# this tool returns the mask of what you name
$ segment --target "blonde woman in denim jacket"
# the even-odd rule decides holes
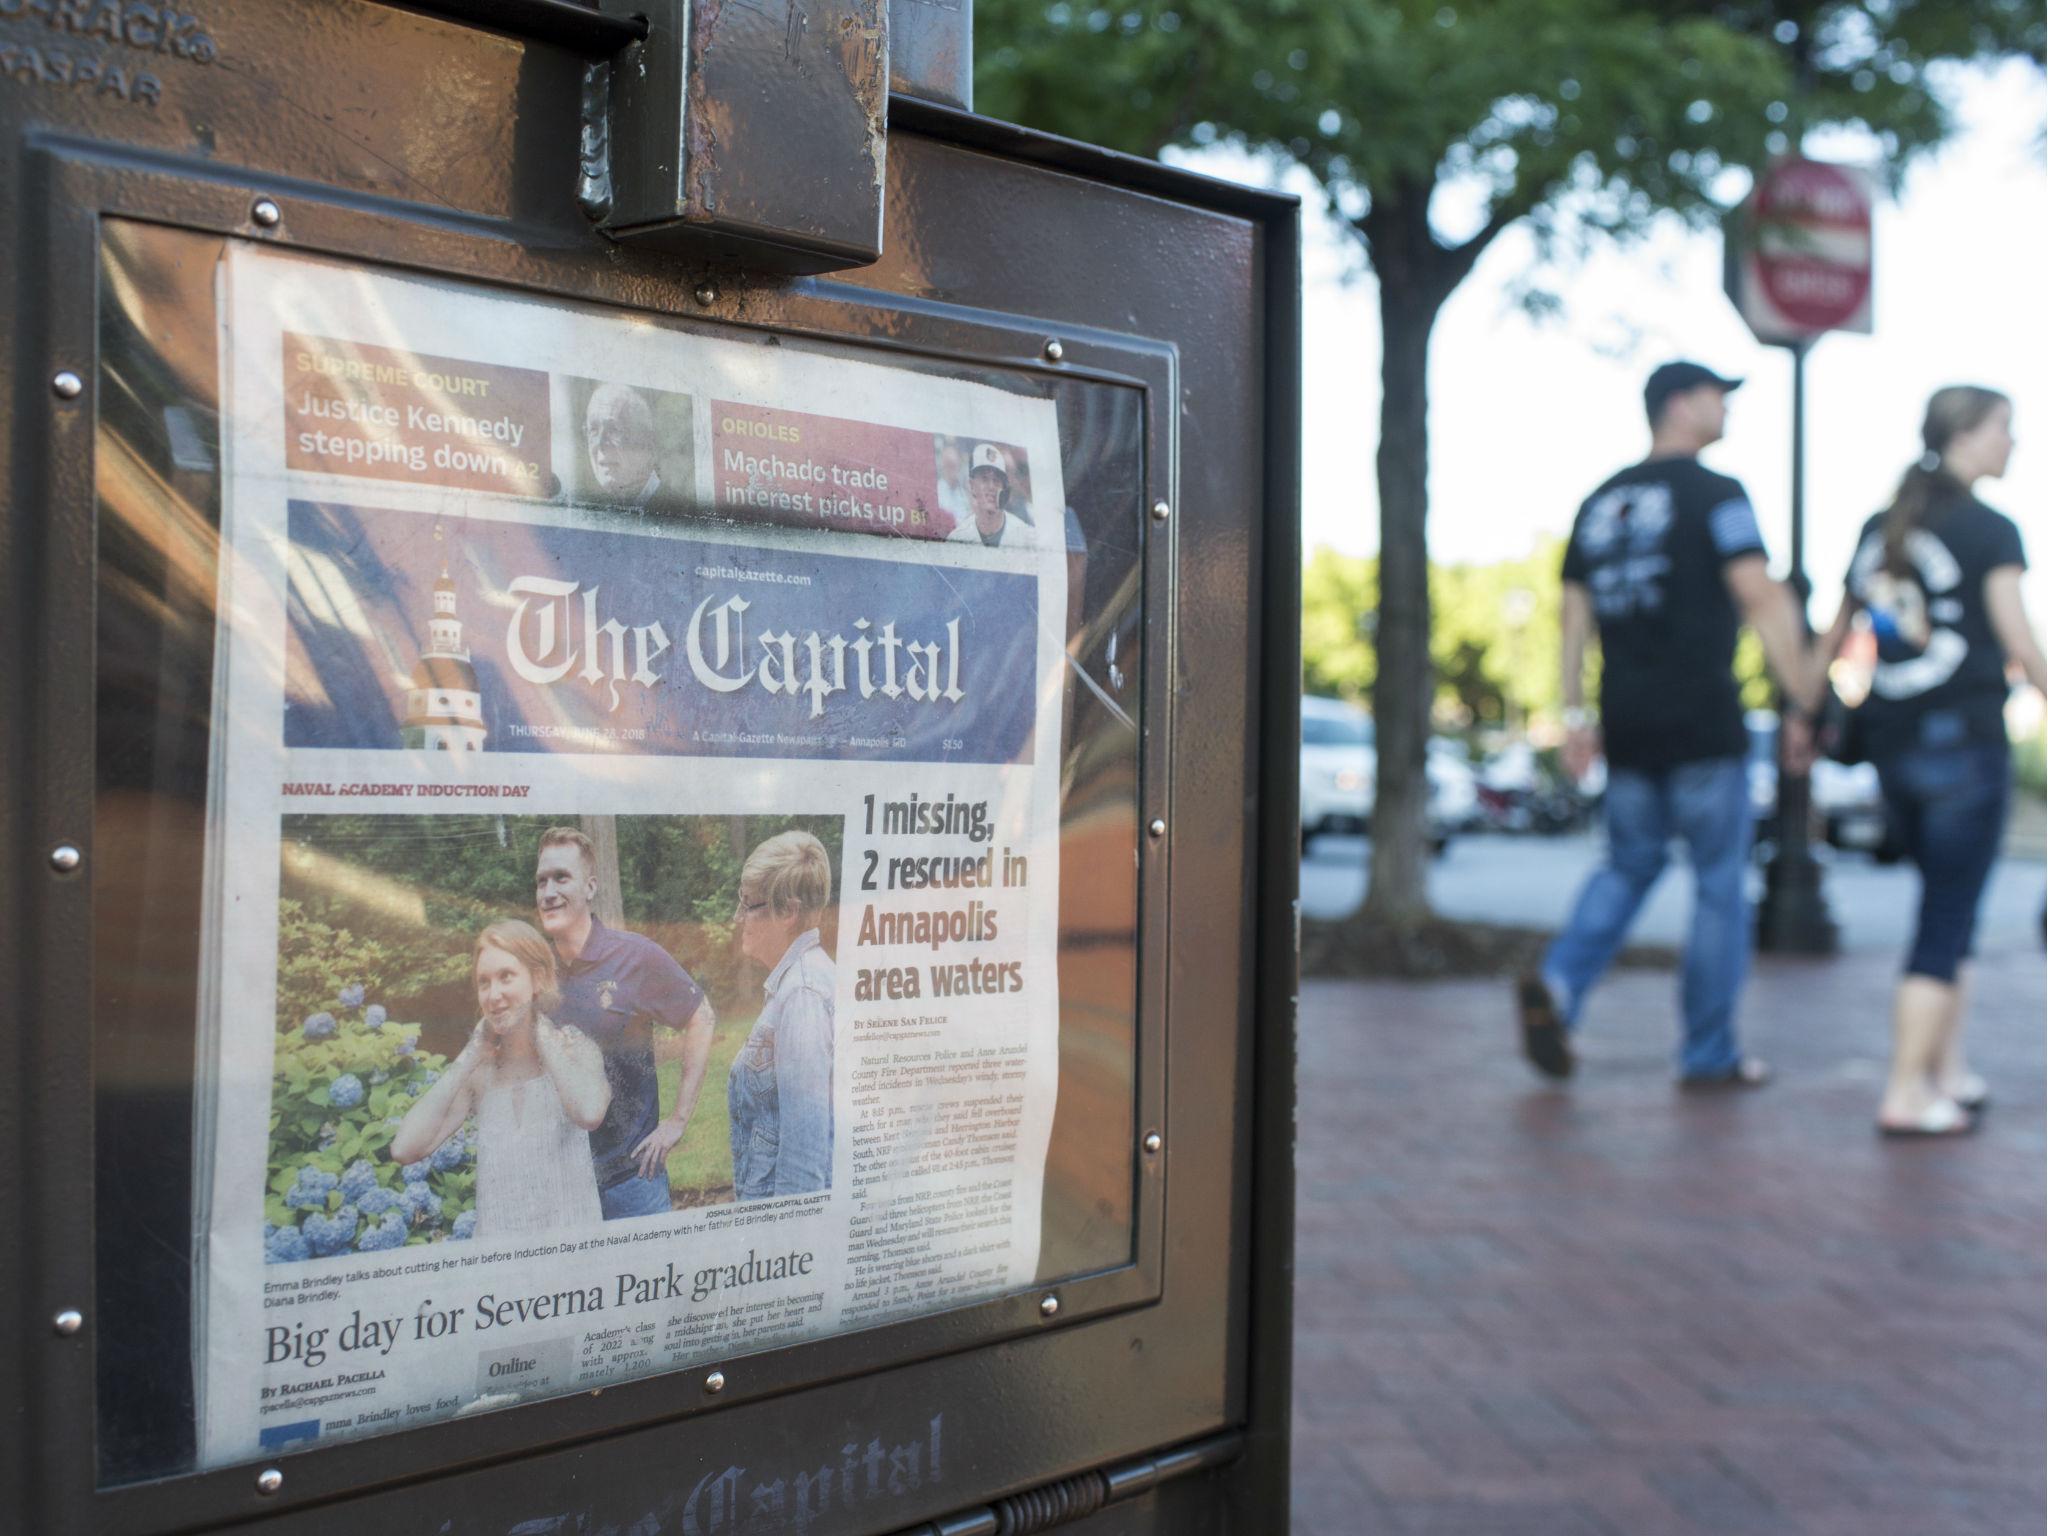
[[[764,1008],[730,1069],[728,1095],[736,1198],[743,1200],[793,1195],[829,1189],[832,1176],[835,965],[820,943],[819,921],[833,894],[830,862],[824,846],[810,833],[791,830],[764,841],[749,856],[742,870],[735,920],[742,953],[766,969]]]

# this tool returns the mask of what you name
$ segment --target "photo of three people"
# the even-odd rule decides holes
[[[663,1214],[682,1206],[807,1194],[831,1187],[835,969],[831,951],[841,820],[822,817],[589,817],[574,823],[530,817],[293,817],[285,825],[286,914],[279,945],[280,1054],[273,1109],[272,1205],[265,1241],[275,1260],[446,1239],[498,1240]],[[343,984],[339,1004],[294,1024],[309,937],[371,975]],[[519,864],[532,895],[517,916],[503,902]],[[326,1106],[312,1146],[294,1093]],[[454,910],[473,921],[451,929]],[[431,886],[416,871],[439,868]]]

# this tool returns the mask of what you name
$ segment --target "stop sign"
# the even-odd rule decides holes
[[[1801,342],[1830,330],[1871,331],[1872,196],[1867,177],[1853,168],[1794,158],[1776,163],[1761,176],[1751,195],[1737,211],[1730,249],[1730,293],[1758,339],[1773,342]]]

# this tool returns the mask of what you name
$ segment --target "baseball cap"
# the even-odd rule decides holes
[[[1738,389],[1744,380],[1723,377],[1696,362],[1681,360],[1664,364],[1653,371],[1645,384],[1644,393],[1646,412],[1651,421],[1655,422],[1666,402],[1674,395],[1708,384],[1718,387],[1724,394]]]
[[[994,469],[1008,478],[1008,470],[1006,461],[1000,450],[992,444],[982,443],[974,449],[971,458],[970,473],[983,469]]]

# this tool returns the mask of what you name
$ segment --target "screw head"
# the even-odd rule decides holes
[[[274,228],[281,222],[282,214],[279,205],[273,200],[267,197],[260,197],[252,204],[250,216],[254,223],[263,228]]]
[[[694,298],[698,305],[708,307],[716,303],[719,297],[719,289],[714,285],[707,282],[698,285],[694,291]]]
[[[82,854],[75,846],[68,844],[61,844],[50,851],[49,860],[51,867],[61,873],[69,873],[78,869],[82,862]]]
[[[56,1334],[62,1337],[70,1337],[76,1335],[83,1326],[83,1316],[77,1309],[65,1309],[54,1314],[53,1327]]]
[[[1155,1130],[1146,1132],[1141,1143],[1146,1154],[1156,1154],[1163,1149],[1163,1138],[1159,1132]]]
[[[1056,1295],[1049,1294],[1041,1298],[1039,1309],[1042,1317],[1051,1318],[1058,1313],[1060,1304]]]
[[[1150,509],[1150,515],[1154,521],[1161,522],[1168,520],[1171,510],[1167,501],[1161,499],[1153,503]]]
[[[71,400],[78,398],[83,392],[83,381],[77,373],[69,370],[56,372],[52,379],[51,386],[54,394],[60,399]]]
[[[1157,839],[1164,836],[1168,826],[1163,818],[1154,818],[1148,825],[1148,832],[1152,838]]]
[[[713,1370],[706,1377],[704,1381],[704,1389],[706,1393],[716,1395],[724,1390],[726,1383],[726,1378],[723,1372],[719,1370]]]
[[[283,1473],[278,1469],[273,1467],[264,1469],[256,1475],[255,1486],[258,1493],[267,1496],[274,1495],[280,1491],[283,1484]]]
[[[1064,354],[1064,346],[1058,338],[1047,338],[1043,345],[1043,354],[1046,360],[1056,363],[1062,361]]]

